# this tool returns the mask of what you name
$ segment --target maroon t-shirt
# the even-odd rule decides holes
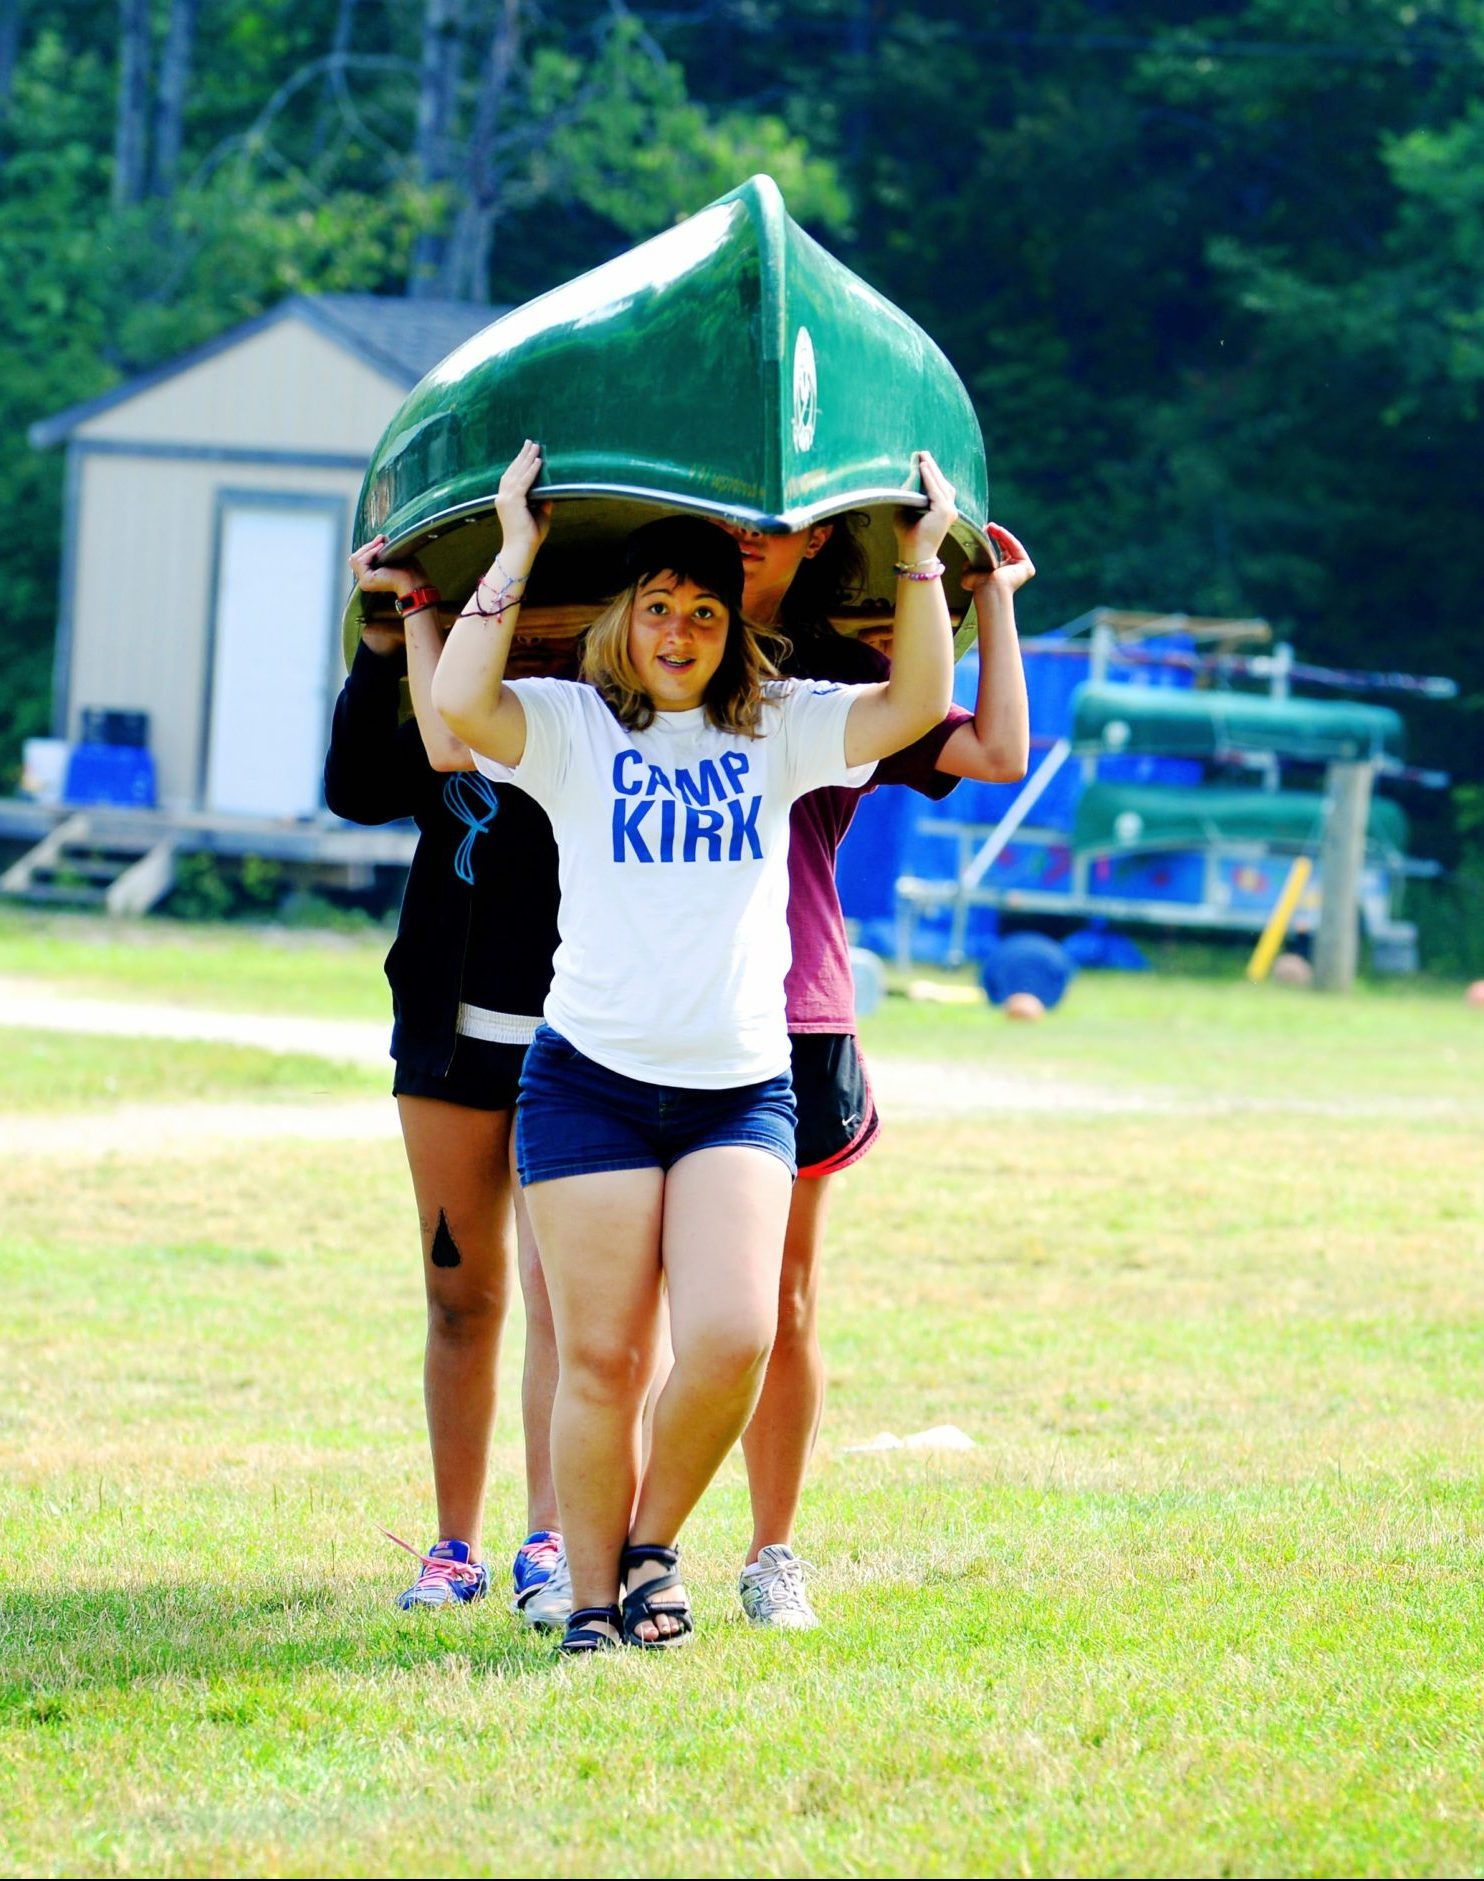
[[[794,803],[790,826],[788,921],[793,959],[786,983],[787,1022],[790,1033],[836,1034],[856,1032],[854,993],[846,931],[835,876],[836,853],[849,828],[862,795],[884,784],[903,784],[936,802],[946,797],[960,780],[935,768],[944,744],[973,714],[951,705],[947,717],[917,742],[879,763],[870,782],[862,788],[833,787],[811,792]],[[784,668],[789,675],[856,684],[876,683],[889,677],[889,662],[871,647],[828,630],[794,635],[794,652]]]

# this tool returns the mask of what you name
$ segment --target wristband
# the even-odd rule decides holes
[[[429,584],[415,588],[404,595],[396,596],[394,604],[397,614],[404,619],[413,613],[437,606],[441,598],[438,590]]]
[[[915,564],[894,563],[894,571],[899,578],[911,581],[933,581],[938,579],[945,573],[945,565],[940,559],[934,559],[925,563]]]

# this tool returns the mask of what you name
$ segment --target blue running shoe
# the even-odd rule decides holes
[[[398,1597],[397,1606],[402,1610],[473,1602],[485,1596],[490,1585],[486,1564],[470,1562],[468,1545],[461,1540],[447,1539],[439,1542],[428,1554],[416,1557],[422,1562],[422,1570],[415,1582]]]
[[[512,1564],[514,1591],[512,1610],[529,1624],[538,1627],[562,1628],[572,1607],[571,1582],[561,1535],[552,1531],[535,1531],[519,1549]]]

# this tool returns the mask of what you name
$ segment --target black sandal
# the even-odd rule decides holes
[[[624,1616],[617,1605],[602,1607],[585,1607],[571,1612],[557,1650],[561,1653],[575,1656],[617,1649],[621,1641],[598,1630],[592,1622],[605,1621],[622,1631]]]
[[[688,1599],[666,1602],[655,1598],[681,1585],[678,1569],[679,1549],[658,1545],[631,1544],[624,1549],[621,1559],[621,1575],[626,1576],[632,1566],[650,1562],[659,1563],[666,1571],[623,1595],[622,1606],[622,1630],[624,1643],[646,1649],[670,1649],[682,1646],[694,1631],[693,1615]],[[638,1637],[637,1627],[647,1621],[653,1622],[663,1617],[678,1621],[678,1631],[652,1639]]]

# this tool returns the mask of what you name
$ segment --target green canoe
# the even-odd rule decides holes
[[[543,444],[546,469],[537,493],[554,500],[554,520],[522,613],[522,636],[568,637],[616,585],[617,548],[631,528],[673,509],[744,522],[770,532],[793,530],[850,510],[865,512],[870,577],[849,613],[861,624],[889,618],[894,591],[891,511],[903,501],[913,449],[930,449],[955,487],[961,519],[944,551],[950,605],[959,620],[966,604],[958,579],[969,560],[991,561],[983,438],[967,392],[945,356],[917,325],[824,250],[790,219],[774,181],[759,175],[670,230],[497,320],[445,359],[409,394],[374,452],[362,490],[354,529],[357,545],[386,532],[389,559],[416,553],[449,602],[461,605],[499,545],[493,498],[502,470],[528,435]],[[379,611],[382,599],[353,595],[345,617],[347,655],[357,643],[363,599]]]
[[[1078,851],[1171,850],[1219,844],[1259,843],[1275,849],[1312,850],[1318,845],[1325,821],[1325,800],[1322,793],[1207,785],[1185,786],[1138,785],[1098,781],[1083,790],[1074,816],[1073,845]],[[1393,800],[1372,798],[1368,824],[1368,849],[1392,859],[1405,856],[1409,831],[1405,813]]]
[[[1080,746],[1096,746],[1109,753],[1146,753],[1213,758],[1224,752],[1274,753],[1297,761],[1326,762],[1402,756],[1405,729],[1399,715],[1390,708],[1346,700],[1276,699],[1268,695],[1221,690],[1160,688],[1086,683],[1078,688],[1073,701],[1074,741]]]

